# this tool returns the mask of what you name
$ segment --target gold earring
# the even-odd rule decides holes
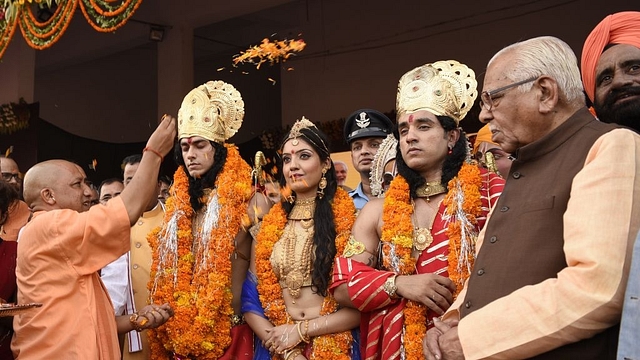
[[[319,200],[320,198],[321,200],[324,196],[324,189],[326,188],[327,184],[326,174],[327,170],[328,169],[324,168],[322,170],[322,176],[318,185],[319,190],[317,192]]]

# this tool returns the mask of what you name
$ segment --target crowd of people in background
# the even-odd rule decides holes
[[[640,241],[640,12],[629,11],[606,16],[585,40],[581,61],[563,40],[546,35],[506,46],[488,61],[481,90],[474,70],[458,60],[432,60],[405,73],[398,81],[395,120],[372,108],[359,108],[345,118],[344,135],[359,182],[354,189],[346,187],[347,163],[331,160],[331,144],[313,121],[301,116],[280,141],[277,172],[264,172],[259,157],[250,165],[229,140],[241,127],[245,116],[243,97],[233,85],[217,80],[198,86],[186,95],[176,116],[164,115],[142,151],[122,159],[122,174],[93,187],[81,166],[63,159],[40,162],[23,173],[12,157],[0,156],[0,309],[13,311],[0,317],[0,360],[84,359],[273,359],[292,360],[315,359],[640,359]],[[467,136],[460,125],[474,105],[480,107],[479,121],[485,124],[475,136]],[[164,157],[172,156],[179,167],[172,177],[158,175]]]

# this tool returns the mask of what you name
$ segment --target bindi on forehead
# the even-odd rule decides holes
[[[408,122],[409,123],[413,123],[414,119],[414,115],[412,114],[413,115],[409,115]]]

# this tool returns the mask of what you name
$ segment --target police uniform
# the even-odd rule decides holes
[[[393,131],[393,123],[387,116],[380,112],[372,109],[361,109],[352,113],[345,121],[344,130],[345,141],[350,145],[352,141],[362,138],[377,137],[384,138]],[[360,210],[369,200],[365,194],[362,187],[362,183],[359,183],[357,187],[348,193],[352,198],[357,209]]]

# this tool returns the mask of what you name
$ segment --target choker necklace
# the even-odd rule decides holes
[[[313,198],[303,199],[296,199],[295,203],[288,216],[288,219],[295,220],[306,220],[313,219],[315,211],[316,199],[314,196]]]
[[[439,182],[429,183],[428,182],[421,186],[416,189],[416,193],[417,197],[424,198],[429,202],[431,196],[435,196],[446,192],[447,191],[446,187]]]

